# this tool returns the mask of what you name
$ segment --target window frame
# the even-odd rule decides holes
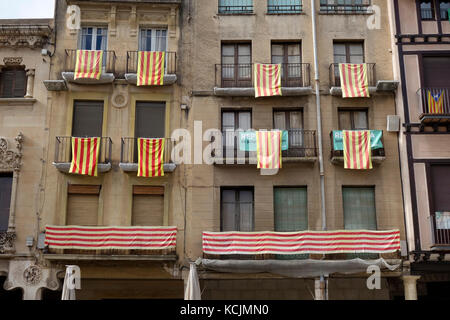
[[[8,206],[4,208],[9,210],[5,211],[6,215],[5,220],[6,224],[4,230],[0,230],[0,233],[4,233],[8,231],[11,217],[11,198],[13,197],[14,187],[14,173],[12,172],[2,172],[1,171],[0,176],[2,179],[8,179],[9,195],[9,199],[10,200],[6,199],[4,204]]]
[[[299,4],[270,4],[271,1],[276,1],[274,0],[267,0],[267,14],[276,14],[274,15],[281,14],[301,14],[303,11],[303,0],[297,0]],[[281,7],[290,7],[295,9],[287,10],[280,10],[279,8]],[[278,9],[279,10],[270,9],[273,8],[278,8]],[[294,8],[296,8],[299,7],[298,11]]]
[[[230,231],[224,231],[223,224],[224,219],[223,200],[223,195],[224,191],[234,191],[235,195],[235,210],[238,208],[237,204],[241,204],[239,197],[241,191],[251,191],[252,195],[252,202],[251,221],[252,227],[251,225],[251,230],[255,230],[255,192],[253,186],[246,186],[230,187],[221,187],[220,190],[220,232],[232,232]],[[239,223],[239,228],[236,228],[238,221],[240,221],[241,213],[239,208],[239,212],[234,212],[235,216],[235,229],[240,229],[232,231],[240,232],[242,226]],[[239,219],[236,218],[236,215],[240,215],[238,217]]]
[[[369,119],[369,112],[368,108],[338,108],[338,126],[339,130],[370,130]],[[367,127],[368,128],[364,129],[356,128],[355,124],[355,120],[354,117],[356,112],[365,112],[366,115]],[[340,114],[342,112],[350,112],[350,115],[351,129],[344,129],[341,123],[341,119]]]
[[[252,41],[243,41],[241,42],[221,42],[221,82],[222,87],[251,87],[252,82],[253,78],[252,57]],[[246,45],[249,47],[249,55],[248,55],[250,62],[249,64],[239,64],[239,46]],[[234,64],[224,64],[224,46],[234,46]],[[233,78],[224,77],[224,70],[232,66],[233,74]],[[241,69],[246,71],[245,74],[249,73],[249,77],[240,77],[241,72],[240,71]],[[225,86],[225,82],[233,82],[234,86]],[[242,82],[246,85],[241,85]],[[225,57],[231,57],[230,55]],[[242,56],[247,56],[246,54]]]
[[[89,26],[90,25],[86,25],[81,27],[79,34],[78,45],[78,49],[85,50],[89,50],[87,49],[83,49],[83,29],[93,28],[91,43],[91,48],[94,48],[93,44],[96,44],[97,40],[98,33],[98,29],[104,29],[106,33],[101,35],[105,37],[105,43],[104,48],[98,49],[89,49],[92,50],[98,50],[107,51],[108,49],[109,42],[108,35],[108,26],[95,25]]]
[[[362,4],[354,3],[358,0],[350,0],[351,4],[345,4],[332,3],[334,4],[329,3],[329,0],[323,0],[327,2],[322,4],[322,0],[319,2],[319,12],[323,14],[370,14],[374,13],[367,10],[372,4],[372,0],[360,0],[363,2],[368,2],[366,3],[360,3]],[[365,10],[355,10],[359,7]],[[345,10],[350,7],[352,10]]]
[[[438,6],[435,7],[439,9],[438,15],[439,17],[440,22],[441,21],[449,21],[449,17],[448,10],[444,12],[446,13],[443,15],[447,16],[443,18],[442,16],[441,5],[442,2],[448,2],[449,4],[450,5],[450,1],[446,1],[438,0]],[[448,9],[450,9],[450,6],[449,7]]]
[[[346,41],[342,41],[338,40],[339,41],[333,41],[333,57],[334,63],[337,63],[335,58],[336,56],[334,49],[335,51],[335,45],[342,44],[340,45],[345,45],[346,55],[346,63],[351,63],[349,59],[353,56],[350,53],[350,46],[353,45],[357,44],[361,45],[362,49],[362,63],[366,63],[365,50],[365,41],[363,40]]]
[[[418,12],[419,20],[422,21],[435,21],[436,19],[436,11],[435,0],[426,1],[424,0],[417,0],[416,4]],[[430,11],[431,9],[431,18],[423,18],[422,13],[422,8],[421,6],[422,2],[430,2],[431,6]],[[439,16],[440,18],[440,15]]]
[[[221,15],[250,15],[254,14],[254,0],[251,0],[251,5],[240,5],[242,6],[236,5],[221,5],[221,2],[229,1],[231,0],[218,0],[218,14]],[[239,7],[242,9],[240,10],[221,10],[221,8],[231,8],[234,7]],[[246,9],[248,10],[244,10],[244,8]]]
[[[12,67],[6,66],[8,67],[3,67],[3,68],[0,72],[0,98],[8,99],[9,98],[24,98],[26,95],[27,88],[28,82],[27,71],[26,71],[24,66],[10,66]],[[11,95],[5,95],[4,90],[4,86],[3,75],[8,72],[14,72],[13,79],[11,91]],[[24,83],[23,94],[15,96],[16,86],[16,82],[19,72],[24,78]]]
[[[139,32],[139,41],[138,45],[139,51],[159,51],[155,49],[156,39],[159,39],[158,38],[154,33],[154,32],[161,31],[166,31],[165,38],[165,48],[164,52],[168,52],[168,28],[166,27],[140,27]],[[151,42],[151,50],[144,50],[142,41],[144,37],[142,33],[145,31],[149,31],[150,30],[152,31]]]

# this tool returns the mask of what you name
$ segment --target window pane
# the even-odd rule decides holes
[[[242,231],[253,231],[253,193],[254,192],[245,190],[246,191],[240,191],[239,198],[240,196],[240,226],[239,230]]]
[[[11,195],[12,185],[12,174],[2,174],[0,177],[0,232],[6,232],[8,229],[10,210]]]
[[[165,120],[166,108],[164,102],[160,103],[144,102],[137,102],[136,104],[135,137],[152,138],[165,138]]]
[[[251,113],[249,112],[240,112],[239,115],[239,128],[244,130],[248,130],[251,129]]]
[[[225,129],[234,129],[235,127],[235,116],[234,112],[224,112],[222,115],[222,128]]]
[[[353,113],[355,129],[361,129],[366,130],[368,129],[367,112],[363,111],[358,111]]]
[[[300,45],[298,44],[292,44],[288,45],[288,55],[291,56],[296,55],[294,56],[299,56],[300,54]]]
[[[361,44],[350,44],[349,47],[350,55],[363,55],[363,45]]]
[[[350,111],[338,111],[339,117],[339,129],[342,130],[349,130],[353,129],[352,127],[351,120],[351,116]]]
[[[274,129],[285,130],[287,129],[286,124],[286,117],[285,112],[274,112]]]
[[[290,129],[302,129],[303,126],[301,125],[303,124],[302,117],[302,112],[298,111],[294,111],[290,112]]]
[[[440,1],[440,16],[442,20],[448,20],[448,11],[450,8],[450,1]]]
[[[345,230],[356,230],[360,229],[367,230],[376,230],[377,228],[375,206],[375,191],[373,187],[343,187],[342,191],[343,193],[344,217]]]
[[[234,52],[235,46],[233,45],[223,45],[222,48],[222,55],[225,56],[233,56],[234,58]]]
[[[337,55],[346,55],[346,51],[345,44],[336,43],[335,45],[334,43],[334,54]]]

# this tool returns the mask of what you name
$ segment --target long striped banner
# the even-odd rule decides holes
[[[138,138],[138,177],[160,177],[164,176],[164,156],[165,140],[158,138],[156,139]]]
[[[163,81],[165,70],[165,52],[149,51],[138,51],[138,59],[137,82],[137,86],[163,85]]]
[[[80,138],[72,137],[72,160],[70,168],[69,173],[76,174],[92,176],[97,176],[98,172],[97,172],[100,143],[101,138],[97,137],[91,138]]]
[[[82,226],[47,226],[45,236],[45,245],[52,249],[76,249],[87,250],[118,249],[129,250],[133,249],[144,250],[155,250],[172,249],[176,248],[177,227],[92,227]]]
[[[366,130],[360,131],[355,131],[343,130],[343,137],[344,169],[372,169],[371,146],[371,138],[370,131]]]
[[[101,76],[102,71],[103,59],[103,51],[99,50],[77,50],[76,57],[76,64],[75,68],[74,79],[95,79],[99,80]]]
[[[256,98],[260,97],[275,96],[282,96],[281,85],[281,64],[262,64],[256,63],[254,66],[254,76],[255,96]]]
[[[257,153],[257,169],[278,169],[282,167],[282,131],[277,130],[275,131],[256,131]]]
[[[427,90],[428,94],[428,112],[432,114],[440,114],[444,113],[444,91],[442,90],[441,89],[439,93],[433,93],[429,90]]]
[[[367,75],[367,64],[339,64],[339,69],[341,86],[342,90],[342,97],[347,98],[370,97],[369,90],[368,80]]]
[[[342,230],[338,231],[310,231],[286,232],[203,232],[203,252],[206,254],[223,255],[240,254],[246,255],[267,254],[303,254],[307,253],[314,254],[353,253],[390,253],[395,252],[400,249],[400,230],[381,231],[361,230]]]

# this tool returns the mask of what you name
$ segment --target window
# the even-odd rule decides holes
[[[252,85],[251,45],[248,43],[237,43],[233,44],[222,44],[222,87],[251,87]]]
[[[343,187],[342,190],[344,214],[344,222],[345,230],[377,230],[376,212],[375,203],[375,187]],[[378,254],[366,254],[348,254],[347,258],[356,258],[356,257],[368,259],[377,259]]]
[[[285,130],[289,130],[289,148],[291,149],[303,146],[303,114],[302,110],[297,109],[295,110],[274,110],[274,129]]]
[[[429,177],[431,190],[428,191],[431,195],[431,202],[430,209],[434,225],[434,244],[450,244],[450,198],[448,195],[450,188],[450,165],[442,164],[434,164],[429,166]]]
[[[369,130],[368,121],[368,114],[367,110],[350,110],[342,109],[338,111],[339,123],[339,130]]]
[[[107,28],[99,27],[83,27],[81,30],[80,49],[85,50],[107,50]]]
[[[224,14],[248,14],[253,13],[253,0],[219,0],[219,13]]]
[[[164,206],[164,187],[144,186],[134,186],[133,189],[132,226],[163,226]]]
[[[66,225],[90,226],[94,226],[98,225],[99,196],[101,187],[97,185],[69,185],[68,189],[67,210],[67,214]]]
[[[161,138],[165,138],[166,109],[165,102],[136,102],[135,123],[135,138]],[[136,139],[134,143],[134,163],[138,163],[138,152],[137,139]]]
[[[368,8],[371,4],[371,0],[320,0],[320,10],[322,13],[341,14],[364,13],[366,13]]]
[[[424,20],[433,20],[434,18],[434,4],[432,0],[427,0],[429,1],[419,1],[420,13],[421,19]]]
[[[1,174],[0,177],[0,232],[5,232],[8,230],[10,209],[12,186],[13,174]]]
[[[74,102],[73,118],[72,131],[72,136],[77,137],[102,137],[103,111],[103,101],[80,101],[78,100]]]
[[[334,46],[334,63],[351,63],[355,64],[364,63],[364,47],[363,42],[335,42],[333,48]]]
[[[253,188],[223,188],[221,191],[221,231],[241,231],[246,232],[253,231],[254,227],[254,210],[253,206],[254,198],[254,193]]]
[[[0,73],[0,98],[22,98],[25,96],[26,92],[27,79],[26,72],[24,68],[3,68]]]
[[[302,0],[268,0],[268,7],[267,9],[268,13],[278,14],[283,13],[301,13],[302,11]]]
[[[440,19],[443,20],[449,20],[449,16],[448,13],[450,9],[450,1],[439,1]]]
[[[238,142],[238,137],[235,131],[239,129],[245,131],[251,129],[252,125],[251,120],[252,116],[251,111],[222,111],[222,121],[223,143],[225,151],[223,155],[228,155],[230,152],[234,154],[237,150]],[[226,151],[228,148],[229,152]],[[233,150],[233,152],[230,151]]]
[[[139,51],[160,51],[165,52],[167,49],[167,29],[140,29],[140,36]]]
[[[272,43],[272,64],[282,64],[282,86],[302,86],[302,76],[301,53],[301,43]]]
[[[449,76],[450,70],[450,56],[426,56],[422,58],[422,70],[424,84],[425,88],[450,88],[450,80]]]

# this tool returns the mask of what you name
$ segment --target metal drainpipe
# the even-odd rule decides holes
[[[318,135],[319,157],[320,183],[321,208],[322,224],[322,229],[324,232],[327,228],[326,219],[325,194],[324,168],[323,157],[322,132],[321,115],[320,83],[319,72],[318,57],[317,40],[316,21],[316,17],[315,0],[311,0],[311,11],[313,42],[314,59],[315,81],[315,88],[317,115],[317,129]],[[320,287],[323,291],[322,297],[324,300],[328,300],[328,293],[327,282],[322,274],[320,278]]]

